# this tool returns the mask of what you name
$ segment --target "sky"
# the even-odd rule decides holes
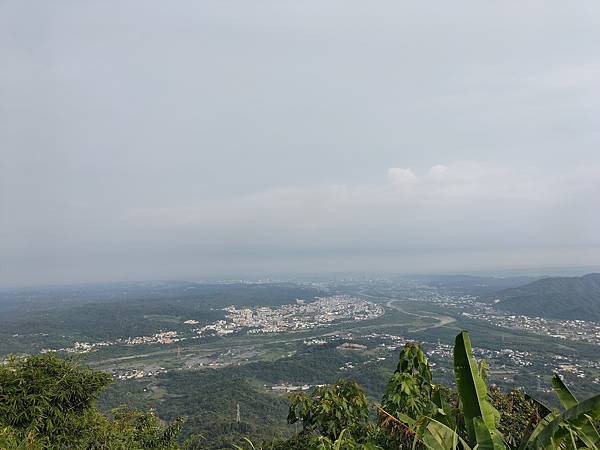
[[[175,2],[134,0],[0,0],[0,286],[121,280],[180,279],[350,271],[417,272],[457,272],[538,267],[600,265],[600,6],[597,1],[424,2],[327,0],[183,0]]]

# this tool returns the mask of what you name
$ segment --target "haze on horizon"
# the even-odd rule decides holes
[[[193,279],[230,274],[266,274],[356,270],[413,271],[453,271],[600,264],[600,4],[596,2],[456,2],[432,5],[410,2],[303,1],[269,0],[258,2],[64,1],[42,2],[6,0],[0,6],[0,285],[185,277]]]

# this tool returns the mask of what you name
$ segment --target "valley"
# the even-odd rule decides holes
[[[346,378],[357,380],[376,401],[397,363],[398,353],[406,342],[419,341],[435,369],[436,381],[447,384],[453,379],[452,345],[455,334],[463,328],[472,332],[475,357],[488,360],[490,381],[504,389],[520,388],[552,403],[550,377],[555,371],[573,385],[575,394],[585,396],[600,392],[599,323],[520,316],[499,310],[466,286],[446,286],[417,279],[403,278],[397,279],[369,279],[316,282],[190,284],[165,284],[149,288],[119,285],[118,289],[90,290],[83,296],[54,292],[57,301],[34,305],[25,313],[2,316],[11,340],[20,342],[21,354],[52,352],[70,356],[91,367],[112,373],[115,382],[101,398],[100,405],[107,411],[123,403],[140,408],[153,408],[167,421],[183,413],[187,419],[184,436],[198,434],[220,436],[206,448],[217,448],[228,440],[225,424],[234,423],[238,404],[248,435],[265,437],[274,431],[283,436],[292,431],[286,421],[287,395]],[[117,318],[103,327],[94,327],[91,312]],[[60,311],[72,310],[69,324],[61,320]],[[148,334],[132,334],[139,330]]]

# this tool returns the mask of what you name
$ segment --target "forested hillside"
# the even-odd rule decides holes
[[[518,287],[506,289],[493,296],[493,300],[497,301],[496,307],[519,314],[560,319],[572,319],[600,321],[600,273],[593,273],[578,277],[558,277],[546,278]]]

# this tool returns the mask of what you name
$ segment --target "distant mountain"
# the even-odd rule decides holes
[[[497,293],[493,299],[496,303],[497,308],[521,314],[560,319],[575,319],[588,320],[600,322],[600,273],[592,273],[579,277],[553,277],[541,279],[519,287],[505,289]]]
[[[454,275],[430,275],[419,277],[426,285],[444,288],[459,293],[475,295],[489,295],[505,289],[521,286],[539,279],[541,277],[515,276],[506,277],[478,276],[458,274]]]

